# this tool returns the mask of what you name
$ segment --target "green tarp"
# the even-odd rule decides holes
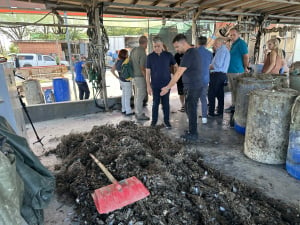
[[[24,190],[21,209],[21,214],[29,225],[43,225],[44,218],[43,217],[43,210],[49,203],[54,193],[55,187],[55,178],[41,163],[31,150],[26,139],[20,136],[16,135],[14,131],[4,118],[0,116],[0,140],[2,140],[2,150],[9,148],[11,152],[10,155],[14,155],[15,159],[16,170],[21,179],[24,184]],[[4,179],[0,181],[2,189],[9,188],[10,182]],[[0,220],[6,212],[0,208]],[[22,188],[17,191],[16,195],[22,195]],[[3,170],[1,162],[0,166],[0,170]],[[0,201],[3,201],[2,197]]]

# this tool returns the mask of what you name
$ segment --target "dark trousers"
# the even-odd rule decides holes
[[[169,122],[170,109],[169,100],[170,91],[166,94],[164,96],[160,96],[161,88],[152,88],[153,99],[152,114],[152,123],[156,124],[158,120],[158,116],[159,104],[161,103],[164,116],[164,123],[168,124]]]
[[[82,98],[86,99],[89,99],[90,93],[89,88],[87,84],[87,82],[76,82],[79,90],[79,99],[82,100],[84,99]]]
[[[200,99],[201,88],[196,88],[192,89],[190,88],[186,88],[184,89],[185,99],[185,106],[186,112],[189,122],[189,130],[190,134],[194,135],[198,135],[197,128],[197,108],[199,97]]]
[[[214,114],[215,108],[215,98],[217,98],[218,102],[218,112],[219,114],[223,114],[224,106],[224,84],[226,80],[226,73],[218,72],[214,72],[210,74],[210,80],[208,93],[209,109],[209,114]]]

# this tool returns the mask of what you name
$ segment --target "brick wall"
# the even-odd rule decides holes
[[[64,59],[64,53],[62,52],[61,43],[51,42],[27,42],[21,41],[23,42],[15,42],[19,49],[19,53],[34,53],[48,55],[53,54],[53,53],[58,55],[61,58],[59,59]]]

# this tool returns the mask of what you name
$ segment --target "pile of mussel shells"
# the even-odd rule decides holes
[[[163,133],[159,128],[141,126],[131,121],[122,121],[117,125],[96,126],[89,132],[69,135],[62,137],[61,143],[51,152],[62,159],[62,163],[56,166],[57,194],[71,196],[76,207],[77,214],[76,219],[81,224],[94,225],[98,224],[123,225],[170,224],[170,225],[231,224],[293,224],[299,217],[292,209],[262,195],[256,190],[248,187],[231,178],[222,176],[220,172],[213,170],[203,163],[201,153],[195,145],[187,145],[174,141]],[[139,201],[107,214],[99,214],[92,199],[91,194],[96,189],[109,185],[110,181],[90,157],[89,153],[94,154],[119,181],[135,176],[142,182],[150,192],[149,196]]]

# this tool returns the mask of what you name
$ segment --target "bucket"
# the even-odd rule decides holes
[[[42,93],[40,84],[39,80],[34,79],[30,79],[23,82],[23,88],[27,104],[30,105],[35,104],[39,104],[44,103],[44,97]]]
[[[298,75],[294,75],[296,76],[291,75],[290,78],[290,88],[291,88],[300,92],[300,76]]]
[[[286,169],[289,174],[296,178],[300,180],[300,113],[299,115],[300,107],[300,96],[298,96],[292,108],[291,116],[291,120],[289,138],[289,143],[287,156],[286,165]]]
[[[245,140],[244,145],[244,152],[246,156],[256,161],[269,164],[282,164],[286,162],[291,114],[292,106],[296,98],[299,93],[292,89],[281,89],[277,90],[255,90],[250,93]]]
[[[52,90],[53,89],[47,89],[44,91],[45,103],[51,103],[55,102],[54,98],[54,94]]]
[[[241,134],[245,135],[247,116],[249,97],[248,95],[250,91],[258,89],[263,89],[277,87],[276,83],[276,79],[275,79],[271,76],[266,77],[264,76],[256,76],[254,77],[241,77],[237,78],[237,92],[235,108],[234,119],[234,127],[237,132]]]
[[[67,78],[64,78],[60,77],[58,78],[53,78],[53,85],[55,101],[58,102],[66,101],[70,101],[70,97],[69,82]]]

